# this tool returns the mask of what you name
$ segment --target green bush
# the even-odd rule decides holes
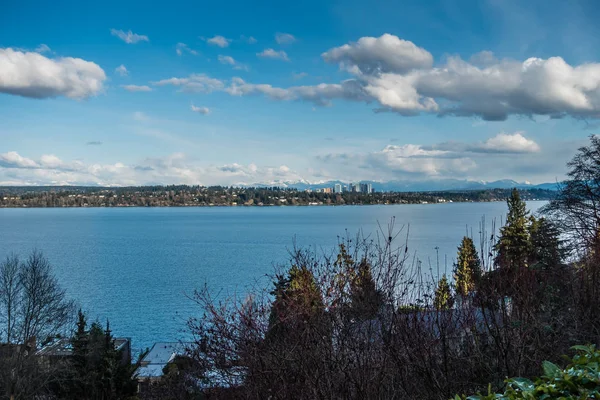
[[[570,360],[569,365],[563,369],[548,361],[542,363],[544,375],[534,381],[524,378],[513,378],[506,381],[505,393],[492,393],[490,385],[487,395],[461,396],[455,396],[454,400],[484,400],[501,399],[505,400],[524,399],[577,399],[581,400],[594,399],[600,399],[600,353],[595,346],[575,346],[571,348],[578,353]]]

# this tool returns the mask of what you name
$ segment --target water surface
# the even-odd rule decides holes
[[[187,317],[200,313],[198,307],[185,296],[206,282],[215,290],[242,291],[249,284],[271,272],[274,264],[286,263],[294,239],[299,246],[315,246],[329,250],[336,245],[339,235],[354,234],[361,228],[365,234],[372,233],[395,217],[397,227],[410,223],[409,250],[424,260],[435,259],[437,246],[442,264],[446,254],[450,269],[458,245],[467,228],[471,227],[476,237],[482,216],[486,216],[489,231],[492,218],[499,220],[506,212],[506,204],[502,202],[487,203],[467,203],[379,206],[302,207],[127,208],[0,209],[0,259],[13,251],[24,256],[33,249],[39,249],[49,258],[62,285],[94,319],[110,319],[114,335],[132,337],[134,349],[144,348],[158,341],[174,341],[181,337]],[[529,202],[528,207],[534,212],[545,202]]]

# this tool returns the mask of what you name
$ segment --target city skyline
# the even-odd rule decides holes
[[[450,1],[437,0],[424,6],[418,1],[392,5],[387,2],[341,1],[286,4],[232,2],[217,5],[171,1],[168,7],[150,7],[138,0],[123,4],[110,0],[97,7],[74,1],[61,2],[61,8],[41,1],[23,1],[5,8],[0,24],[0,185],[136,185],[155,184],[244,185],[293,182],[364,181],[494,180],[511,179],[536,183],[562,181],[566,163],[590,135],[598,132],[600,113],[600,58],[595,20],[600,5],[590,1],[523,3],[509,0],[466,1],[458,7]]]

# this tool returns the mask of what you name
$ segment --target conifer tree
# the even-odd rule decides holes
[[[528,226],[529,220],[525,202],[521,199],[517,189],[513,189],[511,196],[507,199],[508,213],[506,223],[500,230],[500,237],[498,242],[495,247],[497,252],[496,265],[502,268],[513,271],[523,267],[527,267],[531,248],[529,228]]]
[[[532,217],[530,227],[531,252],[530,256],[529,265],[534,265],[543,268],[551,268],[560,265],[564,256],[563,244],[560,238],[558,230],[555,225],[543,217],[538,219]]]
[[[453,304],[451,289],[449,283],[445,274],[444,274],[438,283],[438,286],[435,291],[434,303],[434,307],[438,310],[445,310],[451,308]]]
[[[352,317],[362,319],[368,319],[375,318],[383,303],[382,293],[377,288],[372,275],[371,267],[367,260],[363,259],[358,266],[350,284],[350,313]]]
[[[473,293],[482,274],[481,263],[476,249],[472,239],[466,236],[462,240],[461,244],[458,249],[457,261],[454,272],[454,277],[456,288],[456,293],[462,296],[466,296]]]
[[[321,293],[312,273],[306,266],[299,266],[294,265],[290,270],[287,279],[280,275],[272,293],[275,297],[269,318],[269,329],[268,336],[274,336],[285,335],[285,332],[294,332],[298,327],[310,328],[311,324],[316,323],[319,318],[324,312],[324,305]]]

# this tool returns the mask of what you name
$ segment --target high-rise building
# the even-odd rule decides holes
[[[334,193],[342,193],[342,185],[338,183],[337,182],[334,186]]]
[[[372,183],[367,183],[367,193],[369,194],[373,193],[373,190]]]
[[[369,193],[368,191],[368,187],[366,183],[360,183],[360,192],[363,193]]]

